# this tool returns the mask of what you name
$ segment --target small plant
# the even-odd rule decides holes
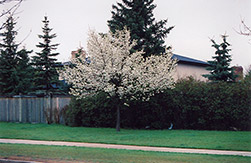
[[[53,114],[54,112],[53,116],[54,118],[54,123],[59,124],[60,124],[61,112],[60,108],[57,107],[53,109]]]
[[[50,107],[46,108],[44,112],[46,119],[46,123],[49,124],[55,123],[56,124],[60,124],[60,121],[61,117],[65,117],[64,115],[67,109],[68,109],[68,105],[63,108],[61,110],[59,107],[51,108]]]
[[[49,124],[53,123],[52,118],[52,109],[49,107],[47,107],[44,111],[44,112],[46,119],[46,123]]]

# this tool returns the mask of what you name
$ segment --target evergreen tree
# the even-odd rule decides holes
[[[43,40],[43,42],[38,43],[37,47],[42,49],[41,52],[35,53],[38,55],[33,57],[33,63],[35,70],[35,90],[39,92],[44,93],[49,96],[49,94],[57,91],[57,85],[59,85],[59,82],[57,70],[60,64],[55,57],[60,53],[53,53],[53,50],[57,50],[56,49],[59,44],[51,44],[51,40],[56,37],[56,34],[50,34],[53,28],[49,28],[49,21],[46,15],[43,20],[44,26],[42,27],[43,31],[43,35],[39,35],[37,36]]]
[[[3,37],[2,42],[3,43],[0,43],[1,50],[0,54],[0,94],[4,95],[8,95],[15,94],[15,86],[17,82],[16,73],[15,67],[17,62],[16,61],[18,44],[15,43],[15,37],[17,33],[14,29],[15,23],[12,16],[9,16],[3,26],[5,30],[2,34],[1,32],[1,37]]]
[[[18,93],[21,94],[27,94],[31,92],[32,92],[33,86],[33,80],[34,70],[30,62],[30,58],[29,58],[28,54],[32,53],[32,51],[27,51],[24,47],[22,50],[18,51],[17,64],[17,65],[16,69],[18,73],[17,72],[17,76],[18,82],[16,88]]]
[[[17,78],[16,74],[17,74],[16,70],[17,60],[17,52],[18,44],[15,43],[15,38],[17,34],[17,33],[14,28],[16,23],[13,18],[12,16],[9,16],[3,26],[5,30],[2,34],[1,32],[1,37],[3,37],[2,42],[3,43],[0,43],[1,50],[0,55],[0,94],[5,95],[12,95],[17,93],[15,87],[17,84]]]
[[[0,45],[1,49],[0,54],[0,94],[5,95],[9,95],[26,94],[31,90],[32,72],[32,68],[29,64],[29,59],[28,54],[29,52],[25,50],[18,51],[18,46],[20,45],[15,42],[15,38],[17,34],[17,31],[15,31],[15,27],[16,23],[13,18],[11,14],[7,19],[3,26],[5,30],[2,34],[1,32],[1,37],[3,37],[2,42]]]
[[[216,49],[215,56],[211,57],[215,60],[211,61],[208,61],[208,62],[210,66],[206,69],[210,71],[210,74],[202,75],[212,81],[223,81],[228,82],[235,81],[236,75],[234,75],[234,71],[233,68],[230,67],[230,63],[232,59],[231,60],[231,56],[228,52],[232,50],[227,48],[231,45],[226,41],[226,35],[222,35],[223,41],[223,43],[219,44],[218,44],[213,40],[211,40],[213,44],[212,47],[214,47]]]
[[[164,53],[166,47],[164,44],[164,40],[169,33],[173,26],[168,28],[165,27],[167,20],[156,21],[153,14],[153,10],[157,7],[153,4],[153,0],[122,0],[123,4],[118,2],[117,5],[113,5],[112,7],[114,11],[112,11],[112,19],[108,21],[108,25],[111,31],[114,32],[117,30],[121,30],[125,28],[125,27],[129,29],[131,33],[131,40],[136,40],[137,44],[132,48],[132,52],[143,50],[144,52],[143,56],[146,57],[152,54],[158,55]]]

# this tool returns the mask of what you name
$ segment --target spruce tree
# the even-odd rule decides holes
[[[13,16],[9,15],[6,21],[3,25],[5,31],[1,33],[0,37],[3,37],[2,42],[0,45],[1,50],[0,53],[0,94],[3,95],[8,95],[27,94],[31,90],[32,82],[32,68],[29,64],[29,58],[28,54],[31,52],[24,50],[18,51],[18,47],[19,45],[15,40],[17,33],[15,29],[16,22],[14,20]]]
[[[125,28],[125,27],[129,29],[131,33],[131,40],[137,40],[137,46],[133,47],[132,52],[137,51],[144,50],[144,57],[150,56],[152,54],[160,55],[164,52],[166,47],[164,44],[164,40],[170,31],[173,27],[166,28],[167,18],[166,20],[156,21],[153,14],[153,10],[157,7],[153,4],[153,0],[122,0],[123,3],[118,3],[112,6],[113,9],[112,14],[112,19],[108,21],[108,25],[111,31],[114,32],[117,30],[121,30]]]
[[[15,43],[15,38],[17,34],[17,33],[14,28],[15,28],[15,24],[14,20],[12,16],[9,16],[6,21],[3,25],[4,32],[1,33],[2,41],[0,44],[1,49],[0,62],[0,94],[5,95],[10,95],[15,94],[15,87],[17,83],[16,73],[17,53],[18,44]]]
[[[35,88],[36,92],[39,92],[48,95],[54,92],[57,92],[57,86],[59,85],[59,81],[58,77],[57,68],[60,64],[55,57],[60,54],[58,53],[53,53],[54,49],[55,51],[56,49],[59,44],[53,44],[51,43],[52,39],[56,37],[56,34],[50,34],[53,28],[49,28],[49,21],[47,17],[48,16],[45,16],[43,22],[44,26],[42,27],[43,33],[42,35],[38,35],[38,37],[42,39],[44,41],[38,43],[37,47],[41,49],[41,52],[36,52],[37,55],[33,57],[33,63],[35,70]]]
[[[18,51],[17,64],[17,65],[16,69],[18,73],[17,72],[17,76],[18,82],[16,88],[18,93],[21,94],[27,94],[31,92],[34,86],[33,81],[34,70],[30,62],[30,58],[29,58],[28,54],[32,53],[32,51],[27,51],[24,47],[22,50]]]
[[[217,44],[213,39],[211,40],[213,44],[212,47],[214,47],[216,49],[215,56],[211,57],[215,60],[211,61],[208,61],[208,62],[210,66],[207,68],[206,69],[210,71],[210,74],[202,75],[212,81],[220,81],[231,82],[235,81],[236,76],[234,73],[234,72],[233,68],[230,67],[230,63],[232,59],[231,60],[231,56],[228,52],[232,50],[228,48],[230,45],[226,40],[227,36],[226,35],[222,35],[223,42],[221,44]]]
[[[16,92],[15,87],[17,83],[17,79],[16,74],[17,74],[16,70],[17,60],[17,52],[18,44],[15,43],[15,38],[18,32],[14,30],[16,22],[14,22],[13,16],[9,16],[6,21],[3,25],[3,29],[5,30],[2,34],[1,32],[1,37],[3,37],[2,42],[3,43],[0,43],[1,50],[0,55],[0,94],[5,95],[11,95],[16,94]]]

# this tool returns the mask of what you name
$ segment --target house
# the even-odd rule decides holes
[[[175,81],[176,80],[184,78],[191,76],[198,80],[205,81],[207,81],[207,78],[205,78],[201,75],[205,74],[209,74],[210,72],[205,68],[209,66],[210,65],[206,62],[202,61],[195,59],[194,59],[187,57],[175,54],[173,54],[173,58],[177,59],[178,61],[178,62],[174,76]]]
[[[80,56],[85,57],[83,58],[87,57],[87,54],[85,50],[84,50],[81,46],[78,50],[74,51],[71,52],[71,59],[72,59],[76,58]]]
[[[191,76],[198,80],[204,81],[208,80],[201,75],[205,74],[209,74],[209,71],[205,69],[210,65],[206,62],[202,61],[179,55],[175,54],[173,54],[173,59],[177,59],[178,60],[178,64],[174,75],[174,79],[177,80],[183,78],[185,78]],[[80,47],[78,50],[74,51],[71,52],[71,59],[73,59],[81,55],[87,58],[87,54],[85,50],[82,50],[84,49]],[[68,62],[63,63],[63,65],[70,65],[71,63],[70,61]]]
[[[178,62],[174,76],[175,81],[176,80],[184,78],[191,76],[198,80],[203,81],[207,81],[209,80],[201,75],[207,74],[210,74],[210,71],[206,70],[206,66],[207,67],[211,66],[206,62],[199,60],[187,57],[181,56],[182,55],[173,54],[173,58],[175,58],[179,61]],[[240,66],[233,66],[235,76],[236,74],[237,76],[236,81],[241,81],[243,78],[243,68]]]

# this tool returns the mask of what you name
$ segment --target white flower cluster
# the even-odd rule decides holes
[[[130,32],[126,29],[118,31],[114,34],[110,32],[104,35],[100,35],[94,31],[90,31],[87,46],[89,61],[88,63],[85,58],[72,59],[73,66],[65,66],[64,70],[60,71],[60,77],[67,81],[70,84],[72,84],[71,94],[79,98],[84,98],[89,95],[92,95],[100,91],[105,91],[111,96],[117,95],[120,99],[125,98],[133,99],[134,98],[139,98],[139,93],[142,99],[146,100],[157,91],[157,93],[167,88],[172,88],[174,81],[172,77],[177,61],[171,58],[173,53],[167,52],[160,56],[153,55],[147,58],[142,57],[142,52],[138,52],[130,53],[130,51],[135,44],[135,42],[130,42]]]

